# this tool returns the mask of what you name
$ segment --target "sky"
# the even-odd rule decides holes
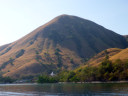
[[[100,25],[104,26],[104,27],[113,31],[119,34],[124,35],[128,34],[128,0],[0,0],[0,46],[5,44],[13,42],[19,39],[33,31],[33,30],[46,23],[57,16],[61,15],[62,14],[74,15],[80,17],[90,20]]]

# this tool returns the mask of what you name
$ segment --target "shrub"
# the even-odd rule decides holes
[[[17,58],[21,57],[24,53],[25,51],[26,50],[22,49],[21,50],[17,52],[16,57]]]

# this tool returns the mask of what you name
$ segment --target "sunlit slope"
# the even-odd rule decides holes
[[[62,15],[55,18],[46,24],[34,30],[34,31],[20,39],[10,44],[3,46],[0,47],[0,69],[4,75],[5,76],[12,76],[18,78],[23,76],[36,75],[43,73],[51,73],[52,71],[57,72],[64,69],[73,69],[84,63],[84,60],[89,58],[102,51],[108,48],[126,48],[127,44],[127,43],[124,37],[99,25],[91,21],[74,16],[66,15]]]
[[[128,48],[124,49],[114,48],[109,48],[111,49],[107,49],[99,53],[88,61],[87,63],[86,61],[86,65],[84,67],[88,64],[88,65],[93,66],[98,66],[100,63],[101,65],[101,63],[106,57],[107,55],[109,59],[109,60],[113,61],[113,62],[119,59],[123,61],[128,60]]]
[[[115,60],[119,59],[124,60],[128,59],[128,48],[124,49],[120,52],[117,54],[116,54],[109,59],[111,60]]]
[[[88,64],[92,66],[96,66],[100,64],[106,57],[106,55],[110,57],[108,58],[111,58],[122,51],[124,49],[114,48],[109,48],[111,49],[107,49],[99,53],[89,60],[87,63]]]

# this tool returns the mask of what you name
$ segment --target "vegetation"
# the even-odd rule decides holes
[[[0,76],[0,83],[10,83],[14,82],[14,79],[12,79],[9,77],[4,77]]]
[[[123,61],[119,60],[119,59],[114,62],[111,61],[107,59],[106,59],[99,65],[101,66],[96,67],[86,66],[88,67],[77,69],[79,70],[69,71],[64,71],[58,74],[55,78],[53,77],[44,76],[40,76],[38,79],[38,83],[52,83],[52,80],[56,82],[84,82],[99,81],[113,81],[128,80],[128,60]]]
[[[15,59],[10,58],[9,60],[5,62],[0,66],[0,70],[3,69],[9,64],[13,65],[13,63]]]
[[[52,58],[51,58],[49,53],[47,52],[45,52],[44,55],[45,59],[49,62],[52,62],[53,61]]]
[[[44,61],[43,60],[41,56],[37,54],[35,59],[39,62]],[[40,61],[40,60],[41,60],[42,61]]]
[[[92,67],[88,66],[84,68],[82,68],[76,71],[69,71],[63,72],[59,74],[60,79],[58,80],[65,82],[83,82],[98,81],[113,81],[124,80],[128,80],[128,60],[124,61],[119,60],[119,59],[114,62],[111,61],[107,59],[105,59],[101,64],[100,66],[96,67]]]
[[[122,61],[119,59],[118,59],[114,62],[110,61],[109,58],[109,53],[106,49],[104,52],[104,56],[105,55],[103,60],[100,65],[96,67],[90,66],[89,65],[83,68],[75,69],[77,70],[67,71],[68,70],[64,71],[63,71],[56,75],[56,77],[55,81],[58,82],[83,82],[100,81],[115,81],[124,80],[128,80],[128,60],[124,60]],[[39,82],[38,80],[39,84],[40,82],[44,83],[48,82],[46,83],[53,82],[49,80],[51,80],[51,77],[47,76],[42,76],[38,78]],[[55,54],[59,58],[60,55],[59,52],[62,52],[58,49],[56,49]],[[73,59],[71,59],[71,62],[74,63]],[[54,80],[53,77],[52,76],[52,80]]]
[[[18,58],[24,54],[25,50],[23,49],[21,49],[21,50],[17,52],[16,57],[17,58]]]
[[[61,51],[58,47],[55,51],[55,54],[57,58],[58,64],[57,65],[58,67],[62,67],[63,62],[62,61],[62,55],[60,53]]]
[[[0,54],[1,55],[5,54],[6,53],[10,50],[11,50],[12,47],[8,47],[4,52]]]
[[[43,76],[39,76],[37,82],[40,83],[56,83],[58,81],[56,77],[45,75],[41,75]]]
[[[31,40],[29,43],[31,45],[35,42]]]

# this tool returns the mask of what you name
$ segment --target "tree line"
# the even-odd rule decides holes
[[[48,76],[41,75],[43,76],[39,76],[38,81],[38,83],[46,83],[63,82],[83,82],[100,81],[104,81],[102,82],[109,81],[113,81],[128,80],[128,60],[123,60],[123,61],[119,59],[113,62],[107,58],[103,60],[99,66],[87,66],[83,68],[80,68],[76,70],[68,71],[66,70],[61,72],[55,76],[52,77],[47,75]]]

